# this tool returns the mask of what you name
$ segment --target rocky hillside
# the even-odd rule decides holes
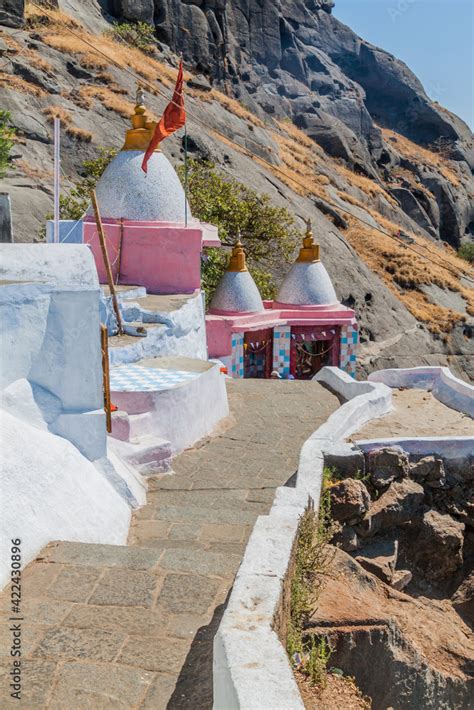
[[[343,302],[357,309],[362,328],[361,368],[367,372],[375,367],[449,363],[461,376],[474,378],[473,318],[474,314],[474,277],[467,263],[456,256],[455,248],[472,237],[474,223],[471,132],[462,121],[429,99],[417,79],[403,63],[359,38],[331,14],[333,3],[314,0],[186,0],[39,0],[25,4],[20,0],[3,0],[0,9],[0,105],[8,109],[18,133],[10,168],[1,188],[12,196],[15,240],[33,240],[52,205],[52,117],[59,112],[63,125],[62,164],[66,188],[72,184],[85,158],[95,155],[99,146],[120,146],[133,103],[137,78],[145,84],[150,110],[159,115],[174,80],[178,52],[183,52],[186,68],[189,145],[194,155],[210,158],[224,171],[288,208],[301,222],[310,216],[322,246],[323,258]],[[152,23],[156,38],[149,55],[109,37],[112,21]],[[164,150],[175,163],[182,161],[182,139],[177,135],[165,143]],[[289,267],[283,264],[277,278]]]

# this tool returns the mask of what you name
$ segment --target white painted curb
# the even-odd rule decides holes
[[[394,369],[381,370],[370,374],[368,378],[370,382],[384,383],[393,388],[404,387],[417,388],[431,391],[434,397],[447,406],[470,416],[474,419],[474,386],[454,376],[448,368],[442,367],[416,367],[418,368]]]
[[[279,610],[283,588],[300,517],[310,496],[318,508],[324,463],[323,451],[339,440],[345,438],[369,421],[390,411],[392,394],[390,388],[380,383],[357,382],[337,367],[326,367],[314,378],[347,400],[304,444],[300,456],[296,488],[278,487],[269,516],[259,517],[253,530],[226,609],[214,641],[213,681],[214,685],[214,710],[304,710],[304,706],[285,651],[273,627],[275,617]]]

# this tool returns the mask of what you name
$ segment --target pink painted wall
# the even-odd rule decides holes
[[[210,312],[206,317],[206,330],[209,356],[217,358],[221,356],[231,355],[232,350],[231,341],[233,333],[240,333],[267,327],[273,328],[281,325],[307,327],[305,326],[327,328],[344,326],[354,321],[354,311],[340,304],[333,306],[305,306],[301,307],[287,306],[280,308],[280,304],[266,301],[264,312],[250,314],[232,313],[222,314]],[[339,364],[339,347],[336,346],[333,364]]]
[[[119,284],[145,286],[149,293],[191,293],[200,288],[201,255],[203,239],[203,229],[199,226],[182,227],[175,225],[124,222],[121,254]],[[95,221],[84,221],[84,242],[91,245],[101,283],[107,283],[106,274]],[[104,220],[108,256],[111,263],[114,280],[117,276],[121,226],[115,222]]]

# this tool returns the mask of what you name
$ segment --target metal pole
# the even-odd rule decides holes
[[[188,224],[188,154],[187,131],[187,124],[185,121],[184,130],[185,130],[184,137],[184,145],[185,155],[184,159],[185,175],[185,183],[184,187],[185,197],[185,228]]]
[[[57,117],[54,118],[54,243],[59,243],[59,228],[60,206],[60,119]]]

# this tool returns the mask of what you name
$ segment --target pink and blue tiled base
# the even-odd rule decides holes
[[[342,327],[341,332],[340,368],[355,378],[358,340],[358,327],[355,322],[347,326]]]
[[[273,359],[273,368],[271,369],[278,371],[282,377],[287,377],[290,371],[290,355],[291,333],[291,327],[274,327]]]
[[[244,340],[244,335],[240,333],[236,333],[232,335],[232,369],[231,376],[234,378],[243,378],[244,374],[244,350],[243,346]]]

